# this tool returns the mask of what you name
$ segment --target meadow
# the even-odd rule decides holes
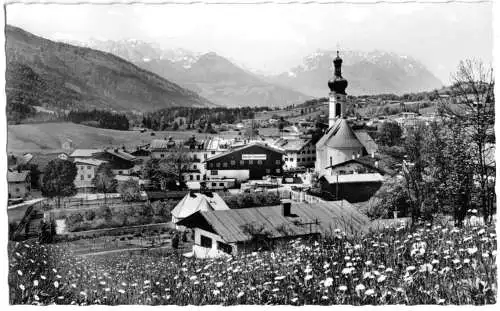
[[[9,246],[9,283],[11,304],[69,304],[86,305],[90,304],[207,305],[267,304],[304,305],[314,304],[321,305],[345,304],[354,305],[404,304],[412,305],[423,304],[495,304],[497,291],[496,264],[497,241],[494,227],[481,226],[464,228],[425,225],[410,231],[405,227],[389,228],[358,237],[348,237],[338,229],[330,238],[317,241],[295,240],[288,242],[275,251],[255,252],[233,257],[203,260],[184,257],[172,251],[159,253],[151,252],[142,253],[130,252],[88,256],[75,256],[68,248],[61,245],[43,245],[27,242],[12,242]]]

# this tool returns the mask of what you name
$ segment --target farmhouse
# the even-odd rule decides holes
[[[206,160],[206,167],[208,179],[234,178],[240,181],[245,181],[249,179],[260,179],[267,175],[281,176],[283,173],[283,151],[265,144],[257,142],[253,142],[245,146],[217,155]]]
[[[87,159],[76,159],[74,162],[77,168],[77,174],[74,183],[76,188],[78,192],[89,192],[95,188],[92,181],[95,176],[98,166],[107,162],[105,161],[89,158]]]
[[[30,193],[31,189],[30,171],[8,171],[7,175],[8,187],[8,195],[9,199],[12,198],[24,198]]]
[[[195,230],[195,238],[193,248],[193,256],[200,258],[221,256],[225,254],[234,255],[260,249],[268,249],[273,247],[277,242],[284,241],[299,237],[332,235],[337,228],[349,234],[365,232],[369,226],[370,221],[367,217],[360,213],[349,203],[345,201],[336,201],[334,202],[323,202],[312,205],[305,203],[293,204],[286,202],[279,206],[274,206],[240,209],[203,211],[199,211],[177,223]]]
[[[337,199],[341,199],[349,201],[351,203],[363,202],[369,200],[373,195],[381,186],[384,180],[383,176],[379,173],[355,173],[351,174],[346,174],[324,175],[319,179],[320,187],[323,192],[329,192]]]
[[[176,206],[172,211],[172,222],[177,223],[182,220],[199,211],[229,210],[229,208],[222,198],[216,193],[208,192],[200,193],[190,192],[184,196],[184,197]]]
[[[285,170],[294,169],[298,167],[313,167],[316,160],[316,148],[310,139],[286,139],[280,138],[274,144],[285,151],[285,153],[283,157]]]

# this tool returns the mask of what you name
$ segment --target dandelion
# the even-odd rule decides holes
[[[371,296],[375,294],[375,293],[374,289],[369,289],[365,291],[365,295],[367,296]]]
[[[327,300],[330,298],[324,295],[322,296],[322,300]]]
[[[80,295],[85,296],[87,296],[87,293],[85,291],[81,291],[80,294]]]
[[[367,266],[371,266],[372,265],[372,261],[370,260],[369,260],[365,262],[366,267]]]

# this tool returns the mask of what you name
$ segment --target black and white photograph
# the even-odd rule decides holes
[[[4,0],[3,83],[2,142],[2,198],[7,207],[3,224],[5,303],[9,305],[125,306],[136,305],[194,308],[201,306],[235,306],[251,308],[274,306],[459,306],[495,305],[498,293],[497,274],[495,123],[495,65],[498,61],[498,27],[493,27],[500,8],[497,1],[246,1],[167,1],[105,2]]]

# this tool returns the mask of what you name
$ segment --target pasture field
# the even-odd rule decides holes
[[[184,140],[194,135],[200,139],[212,136],[229,137],[234,137],[238,134],[232,131],[216,134],[198,133],[194,131],[155,131],[149,130],[143,133],[139,131],[123,131],[98,128],[66,122],[61,122],[57,123],[44,123],[30,124],[8,125],[7,130],[7,148],[8,152],[17,153],[46,153],[63,152],[62,144],[69,139],[72,140],[74,148],[90,149],[95,148],[102,148],[112,146],[125,146],[134,150],[137,145],[150,143],[152,139],[163,139],[170,136],[176,140]],[[150,136],[154,132],[155,136]]]
[[[326,305],[341,304],[362,305],[395,304],[496,304],[497,281],[495,228],[483,226],[460,228],[427,225],[411,231],[403,227],[382,230],[360,237],[348,237],[339,230],[327,240],[313,241],[293,240],[274,251],[256,252],[233,257],[205,260],[186,258],[172,251],[115,253],[90,256],[77,256],[62,244],[48,245],[26,242],[12,242],[9,246],[9,284],[11,304],[73,304],[82,305],[95,304],[202,305],[213,304],[228,305],[247,304]]]

